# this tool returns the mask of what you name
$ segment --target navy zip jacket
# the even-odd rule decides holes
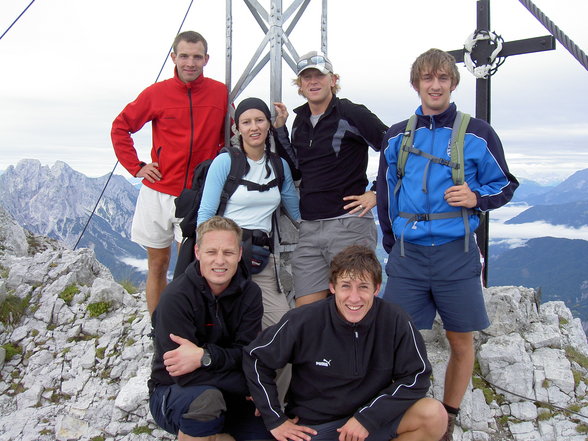
[[[260,287],[246,277],[246,273],[241,265],[226,290],[217,297],[213,295],[205,279],[201,276],[198,261],[194,260],[182,275],[171,282],[164,290],[152,319],[154,330],[154,352],[151,378],[149,382],[150,390],[159,385],[168,385],[176,383],[181,386],[198,385],[209,385],[217,387],[224,392],[244,395],[248,394],[242,368],[242,359],[243,347],[251,342],[260,332],[263,309]],[[187,339],[199,346],[206,348],[211,355],[212,363],[207,367],[202,366],[194,371],[181,376],[173,377],[168,374],[163,363],[163,354],[179,346],[168,337],[170,333]]]
[[[346,203],[342,197],[363,194],[368,184],[366,173],[368,161],[368,146],[379,152],[387,128],[385,124],[365,106],[334,96],[314,128],[310,120],[311,112],[308,103],[294,109],[297,118],[293,121],[291,143],[286,126],[277,129],[276,150],[289,164],[295,179],[301,179],[300,190],[300,208],[302,219],[307,220],[327,219],[342,216],[348,212],[342,208]]]
[[[279,323],[266,329],[245,349],[244,368],[251,394],[268,430],[276,428],[288,418],[298,416],[300,425],[319,424],[353,416],[371,433],[398,418],[414,403],[425,396],[430,385],[430,367],[421,335],[413,326],[406,313],[394,304],[375,298],[372,307],[360,322],[352,325],[341,317],[332,296],[327,299],[289,311]],[[285,414],[281,409],[274,380],[275,370],[292,363],[292,376]]]
[[[394,189],[398,180],[397,171],[397,158],[407,124],[406,120],[392,126],[386,134],[387,146],[381,151],[377,182],[377,205],[379,222],[383,233],[383,247],[389,253],[396,239],[404,233],[404,241],[425,246],[435,246],[463,238],[466,233],[462,217],[445,219],[421,220],[408,224],[408,219],[397,216],[399,212],[425,214],[461,211],[461,207],[452,207],[444,200],[444,193],[453,183],[450,167],[431,162],[427,169],[428,158],[409,153],[401,186],[395,198]],[[515,177],[509,172],[500,140],[490,125],[483,120],[472,118],[468,126],[464,142],[464,160],[465,182],[476,195],[477,203],[474,210],[485,211],[501,207],[509,201],[519,184]],[[416,110],[417,118],[414,140],[414,147],[437,157],[450,160],[449,146],[453,124],[457,113],[456,105],[452,103],[447,110],[437,115],[423,115],[420,107]],[[469,215],[470,231],[474,231],[479,226],[479,216]],[[422,190],[425,183],[427,191]]]

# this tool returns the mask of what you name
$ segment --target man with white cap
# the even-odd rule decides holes
[[[368,146],[379,152],[387,126],[365,106],[335,96],[339,89],[339,75],[334,73],[332,64],[325,54],[314,51],[301,56],[297,63],[297,77],[293,82],[298,88],[298,93],[307,99],[307,103],[295,109],[296,117],[293,123],[291,139],[285,125],[289,113],[284,103],[274,103],[277,112],[275,124],[278,135],[277,150],[289,163],[295,179],[300,179],[300,209],[302,218],[298,245],[294,252],[292,262],[293,281],[297,307],[326,297],[329,291],[329,265],[332,257],[349,245],[358,244],[375,249],[377,238],[376,228],[371,210],[376,204],[375,191],[366,191],[368,184],[366,173],[368,162]]]

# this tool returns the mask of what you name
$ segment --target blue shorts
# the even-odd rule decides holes
[[[312,428],[317,431],[316,435],[312,436],[311,441],[338,441],[339,435],[337,429],[341,427],[347,422],[349,418],[341,419],[322,424],[312,425],[299,423],[297,424]],[[403,416],[402,415],[386,426],[369,435],[365,441],[389,441],[397,436],[397,429]]]
[[[156,423],[168,432],[177,435],[179,431],[193,437],[204,437],[220,433],[227,433],[233,436],[237,441],[256,440],[269,440],[273,439],[272,435],[267,431],[261,418],[254,415],[255,407],[252,401],[248,401],[242,396],[223,394],[217,389],[211,386],[179,386],[175,384],[156,386],[150,396],[150,411]]]
[[[405,242],[405,257],[400,257],[400,243],[396,242],[390,253],[386,267],[388,278],[383,298],[402,307],[411,317],[418,329],[431,329],[437,312],[441,317],[445,330],[456,332],[470,332],[484,329],[490,325],[484,302],[481,277],[482,267],[482,259],[473,234],[469,242],[469,252],[464,252],[464,238],[438,246],[423,246]]]

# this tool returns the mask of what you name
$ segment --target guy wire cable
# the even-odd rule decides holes
[[[119,163],[118,159],[109,175],[107,180],[99,196],[97,201],[86,222],[83,229],[80,234],[73,249],[76,250],[92,218],[103,195],[113,175],[116,168]],[[165,56],[164,61],[158,74],[154,82],[155,83],[157,82],[162,72],[171,52],[174,46],[172,45]],[[192,6],[194,0],[191,0],[186,12],[176,34],[179,34],[182,28]]]
[[[13,26],[22,16],[35,1],[36,0],[32,0],[29,4],[20,14],[4,32],[0,37],[0,41],[6,34]]]
[[[530,0],[519,0],[531,13],[576,59],[588,71],[588,57],[577,44],[573,41],[556,25]]]
[[[474,370],[473,374],[480,377],[484,382],[493,387],[509,394],[533,403],[539,404],[546,408],[550,408],[559,410],[565,413],[572,414],[588,420],[588,416],[582,414],[578,412],[571,409],[566,408],[544,401],[536,399],[531,398],[517,393],[491,382],[478,370]]]

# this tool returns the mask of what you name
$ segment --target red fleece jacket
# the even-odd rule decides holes
[[[157,191],[175,196],[179,195],[182,189],[191,185],[192,177],[195,166],[207,159],[215,157],[219,150],[224,144],[224,121],[227,110],[228,94],[226,85],[201,75],[191,83],[183,83],[179,78],[176,71],[173,78],[149,86],[132,102],[128,104],[112,123],[111,137],[116,155],[121,164],[135,177],[143,165],[138,155],[131,134],[140,130],[148,121],[152,122],[152,145],[150,162],[157,162],[163,179],[154,183],[143,180],[143,184]]]

